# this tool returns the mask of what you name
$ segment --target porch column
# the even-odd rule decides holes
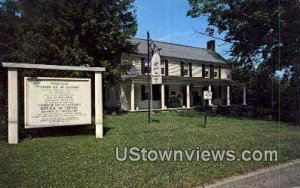
[[[165,87],[163,83],[161,86],[161,109],[165,109]]]
[[[190,108],[190,85],[187,85],[186,88],[186,104],[187,106],[185,107]]]
[[[227,86],[227,106],[230,106],[230,86]]]
[[[247,105],[246,100],[246,85],[244,85],[243,90],[243,105]]]
[[[135,111],[135,94],[134,96],[135,91],[135,87],[133,86],[135,86],[133,82],[131,84],[131,111]]]
[[[8,143],[11,144],[17,144],[18,142],[18,74],[17,70],[13,69],[9,69],[8,72]]]
[[[212,100],[210,98],[208,101],[208,105],[211,106],[212,106]],[[208,86],[208,91],[211,92],[211,85]]]

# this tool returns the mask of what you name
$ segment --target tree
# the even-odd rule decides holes
[[[19,22],[17,23],[11,22],[13,32],[17,33],[17,40],[19,43],[19,48],[13,47],[13,51],[18,53],[17,60],[24,62],[63,65],[77,65],[98,66],[105,67],[107,70],[104,75],[106,80],[112,82],[118,82],[120,78],[121,73],[128,69],[130,65],[120,63],[121,52],[131,52],[136,48],[126,40],[130,38],[136,34],[137,26],[133,4],[133,0],[72,0],[68,1],[60,0],[38,0],[34,1],[30,0],[22,0],[10,1],[8,0],[3,2],[2,10],[6,10],[7,5],[13,2],[17,9],[9,15]],[[9,19],[7,15],[1,15],[1,19]],[[3,33],[12,36],[9,30]],[[7,41],[2,42],[7,45]],[[15,26],[19,28],[15,30]]]
[[[271,1],[259,0],[255,1],[249,0],[242,1],[226,0],[207,1],[205,0],[188,0],[191,8],[186,15],[193,17],[197,17],[201,15],[208,15],[209,26],[206,31],[209,35],[213,35],[216,28],[219,33],[225,33],[224,41],[232,43],[231,53],[235,60],[245,64],[248,63],[256,63],[262,60],[266,63],[272,63],[271,68],[274,70],[289,66],[295,63],[299,60],[300,20],[299,16],[300,12],[300,2],[297,0],[269,0]],[[281,66],[279,66],[279,52],[283,58],[280,60]]]
[[[19,26],[20,20],[18,16],[15,15],[18,11],[18,6],[17,2],[13,1],[3,1],[5,2],[0,2],[0,29],[1,27],[0,34],[0,60],[1,62],[6,61],[14,61],[18,59],[18,51],[20,46],[18,34],[20,33],[20,28]]]
[[[258,100],[262,103],[265,103],[266,96],[272,96],[273,99],[269,106],[278,105],[279,101],[277,97],[280,79],[276,77],[275,70],[286,70],[293,83],[300,83],[300,77],[295,75],[300,75],[300,70],[296,68],[300,60],[300,0],[255,0],[257,1],[249,0],[242,1],[234,0],[217,0],[213,1],[201,0],[188,0],[191,8],[186,15],[193,17],[198,17],[204,15],[208,16],[208,21],[209,25],[206,30],[206,34],[212,36],[217,32],[225,34],[224,41],[232,44],[231,53],[235,68],[240,66],[240,71],[246,68],[251,77],[248,82],[251,80],[252,84],[256,83],[257,88],[260,81],[265,81],[264,87],[256,92]],[[246,76],[238,73],[240,81],[247,81]],[[269,83],[272,87],[268,87]]]

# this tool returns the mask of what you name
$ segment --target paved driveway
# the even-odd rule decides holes
[[[205,186],[208,188],[300,188],[300,159],[296,160],[288,163],[277,166],[259,170],[248,174],[229,178],[225,180],[215,183],[216,184]]]

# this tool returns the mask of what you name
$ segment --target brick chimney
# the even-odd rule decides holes
[[[213,40],[211,40],[207,42],[207,50],[215,51],[215,41]]]

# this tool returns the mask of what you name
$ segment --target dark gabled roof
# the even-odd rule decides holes
[[[202,48],[183,45],[164,42],[154,41],[155,45],[159,48],[161,48],[161,53],[160,51],[161,56],[174,58],[191,60],[196,61],[212,62],[217,63],[221,63],[223,64],[228,62],[222,57],[222,56],[217,53],[213,51]],[[147,40],[145,39],[134,38],[129,40],[135,44],[139,44],[138,47],[138,52],[136,53],[143,54],[147,54]]]

